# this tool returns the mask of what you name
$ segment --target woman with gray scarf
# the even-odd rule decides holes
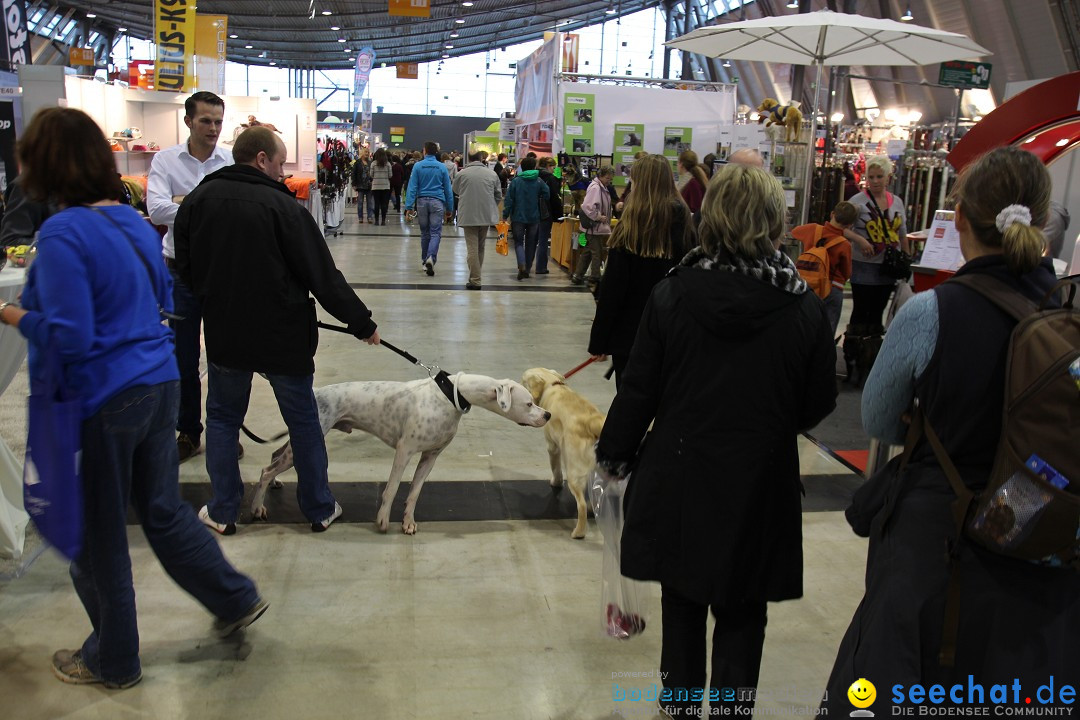
[[[823,304],[802,280],[791,260],[778,250],[786,209],[780,182],[761,169],[729,164],[716,173],[703,200],[700,244],[655,287],[646,306],[629,359],[596,449],[599,470],[609,478],[630,476],[625,496],[621,570],[629,578],[660,581],[662,592],[662,709],[679,718],[701,711],[702,697],[752,709],[754,696],[726,697],[723,689],[756,687],[766,624],[766,602],[802,597],[801,491],[797,434],[814,426],[835,408],[835,346]],[[712,641],[712,675],[706,686],[706,616],[711,609],[716,621]]]

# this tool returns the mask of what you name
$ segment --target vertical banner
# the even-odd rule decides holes
[[[0,194],[6,191],[7,185],[19,174],[15,156],[16,132],[14,118],[14,102],[9,99],[0,100],[0,166]]]
[[[21,0],[3,0],[4,27],[3,38],[0,42],[0,63],[2,69],[15,71],[15,65],[22,64],[31,64],[31,51],[27,23],[26,3]]]
[[[664,136],[663,155],[670,158],[672,162],[673,168],[676,168],[678,156],[684,151],[691,149],[692,135],[692,129],[684,127],[665,127],[664,132]]]
[[[195,50],[197,89],[221,95],[225,95],[225,74],[227,43],[227,33],[228,15],[203,15],[199,14],[196,18]]]
[[[594,94],[568,93],[564,97],[564,151],[572,155],[593,155],[597,153],[594,145]]]
[[[375,50],[370,46],[365,46],[357,53],[356,62],[354,73],[354,83],[353,94],[354,102],[353,123],[356,124],[357,114],[361,105],[361,100],[366,88],[375,59]]]
[[[372,131],[372,109],[373,101],[369,97],[362,100],[362,120],[361,127],[362,131],[370,134]]]
[[[615,171],[613,182],[614,186],[625,186],[629,181],[631,167],[634,161],[634,156],[643,149],[644,124],[616,124],[614,128],[613,151],[613,167]]]
[[[155,26],[154,39],[157,51],[155,70],[155,89],[179,92],[193,89],[195,85],[194,76],[195,70],[194,53],[195,49],[196,13],[194,3],[188,4],[187,0],[154,0],[154,16]]]
[[[578,60],[580,44],[580,35],[568,33],[563,35],[562,49],[561,54],[561,67],[563,72],[574,73],[578,73]]]

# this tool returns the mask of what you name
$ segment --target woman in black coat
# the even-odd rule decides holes
[[[622,218],[612,232],[607,261],[599,288],[598,301],[588,348],[590,354],[599,361],[611,356],[617,389],[621,380],[645,305],[653,288],[696,243],[696,235],[689,210],[675,186],[669,160],[661,155],[647,155],[635,161],[630,172],[636,192],[627,199]]]
[[[801,488],[796,434],[815,425],[836,407],[835,350],[824,306],[804,283],[789,258],[778,250],[785,213],[784,193],[778,181],[761,169],[731,164],[718,171],[703,201],[700,244],[655,288],[646,306],[623,378],[597,446],[598,467],[608,478],[630,476],[625,503],[625,526],[622,537],[622,575],[662,583],[662,707],[679,718],[701,710],[701,698],[725,689],[756,687],[766,622],[766,603],[802,596]],[[716,621],[712,642],[712,678],[705,686],[706,615],[711,608]],[[734,701],[752,709],[752,697]]]

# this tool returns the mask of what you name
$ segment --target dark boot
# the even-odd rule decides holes
[[[847,372],[845,381],[854,384],[858,384],[857,370],[856,366],[866,328],[861,324],[848,324],[845,330],[842,348]]]
[[[529,275],[525,268],[525,266],[519,263],[518,268],[518,272],[517,279],[520,281],[530,276]]]
[[[880,326],[869,326],[866,333],[863,337],[856,360],[856,371],[859,376],[858,387],[862,388],[875,362],[883,341],[884,328]]]

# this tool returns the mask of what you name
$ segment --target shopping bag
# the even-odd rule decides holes
[[[501,255],[508,255],[508,234],[510,229],[510,225],[507,221],[503,220],[496,224],[496,228],[498,235],[495,246],[496,252]]]
[[[46,352],[46,373],[43,381],[32,384],[28,405],[28,431],[24,468],[24,500],[25,508],[41,535],[65,557],[73,559],[83,547],[84,514],[81,472],[81,403],[79,398],[64,387],[59,353],[51,346]]]
[[[623,521],[622,501],[629,478],[619,480],[606,478],[594,469],[590,483],[590,496],[596,520],[604,539],[601,598],[601,625],[606,636],[618,639],[628,639],[645,632],[647,615],[645,606],[648,595],[647,583],[623,577],[620,570]]]

